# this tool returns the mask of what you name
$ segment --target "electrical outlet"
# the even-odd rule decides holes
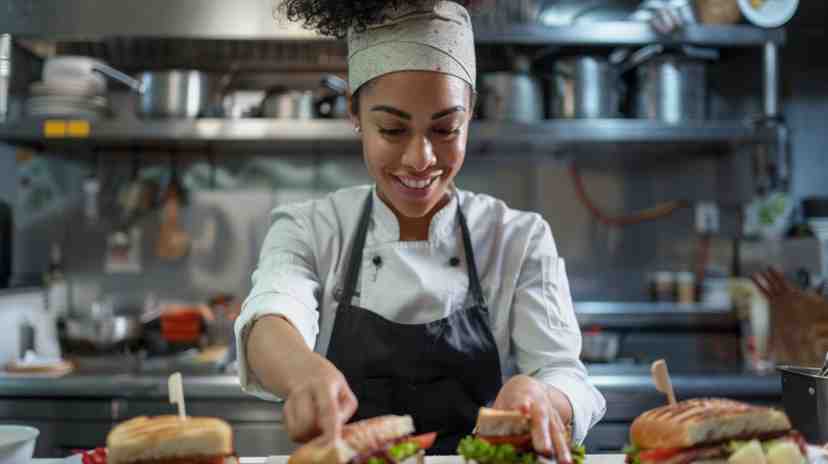
[[[695,225],[696,231],[701,234],[714,234],[719,232],[720,221],[719,218],[719,210],[717,204],[710,202],[701,202],[696,204],[695,209],[696,216]]]

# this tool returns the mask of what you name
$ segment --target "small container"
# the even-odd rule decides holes
[[[795,429],[801,433],[809,443],[825,443],[828,439],[828,377],[818,376],[820,368],[814,368],[785,365],[777,367],[781,373],[784,408]]]
[[[650,281],[650,292],[652,301],[659,302],[671,302],[675,301],[675,276],[672,272],[666,271],[659,271],[651,274]]]
[[[676,275],[676,286],[677,302],[683,304],[692,304],[695,300],[695,277],[693,273],[689,272],[678,272]]]
[[[730,279],[726,277],[707,276],[702,283],[702,296],[701,301],[704,305],[725,308],[729,308],[732,303],[730,288]]]

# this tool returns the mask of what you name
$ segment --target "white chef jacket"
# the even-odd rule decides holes
[[[589,382],[585,367],[580,361],[581,335],[574,311],[563,259],[559,257],[548,223],[538,214],[510,209],[505,203],[490,196],[458,190],[455,197],[433,216],[427,241],[399,241],[399,224],[393,211],[378,196],[371,186],[358,186],[337,191],[321,199],[275,208],[271,214],[272,224],[262,246],[259,263],[252,276],[253,287],[235,324],[241,386],[245,391],[265,399],[279,400],[263,389],[246,363],[245,348],[247,330],[255,319],[264,315],[281,315],[296,327],[310,348],[323,355],[327,351],[348,260],[364,202],[369,194],[374,196],[372,215],[361,262],[360,278],[353,303],[400,324],[418,324],[437,320],[472,304],[460,229],[455,210],[459,205],[466,216],[484,295],[489,309],[489,321],[500,357],[504,381],[516,373],[525,373],[564,392],[573,409],[573,438],[580,442],[605,413],[605,399]],[[460,265],[451,265],[453,257],[459,258]]]

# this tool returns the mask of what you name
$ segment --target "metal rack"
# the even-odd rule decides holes
[[[41,45],[45,51],[77,52],[100,57],[128,69],[146,65],[148,56],[159,56],[158,61],[169,65],[177,60],[184,65],[208,55],[212,67],[225,62],[237,68],[264,62],[261,68],[277,69],[287,61],[306,70],[342,67],[343,43],[318,36],[296,25],[273,19],[272,0],[247,0],[235,2],[206,2],[202,0],[145,0],[139,4],[125,0],[101,2],[94,0],[0,0],[0,43],[27,42]],[[486,46],[515,45],[529,46],[592,47],[638,46],[652,43],[687,44],[726,48],[763,48],[763,122],[755,124],[738,121],[709,121],[678,125],[640,120],[550,120],[530,125],[475,122],[471,128],[470,151],[490,152],[503,148],[528,154],[548,154],[562,148],[607,145],[616,152],[625,144],[653,146],[681,143],[700,152],[720,152],[740,145],[777,144],[784,136],[784,126],[777,125],[779,106],[778,49],[785,41],[784,29],[769,30],[743,25],[723,26],[691,25],[669,36],[657,36],[646,23],[611,22],[556,27],[512,26],[495,30],[477,29],[477,43]],[[31,146],[61,146],[75,149],[136,146],[220,146],[224,148],[254,147],[273,152],[274,145],[292,150],[332,148],[334,153],[354,152],[358,142],[346,123],[333,121],[213,120],[140,121],[115,119],[75,124],[76,130],[46,134],[43,120],[25,120],[0,123],[0,141]],[[9,67],[9,59],[0,55],[0,71]],[[316,61],[299,59],[297,53],[314,56]],[[72,123],[57,121],[56,125]]]
[[[299,150],[324,150],[333,154],[359,154],[359,140],[347,121],[334,120],[285,121],[261,119],[212,119],[144,121],[138,120],[104,120],[97,122],[49,119],[20,121],[0,126],[0,139],[16,145],[50,148],[113,150],[141,147],[148,148],[164,146],[183,150],[209,147],[231,152],[254,148],[263,148],[274,154]],[[627,119],[607,119],[603,120],[551,120],[535,124],[504,123],[475,121],[470,126],[469,151],[475,153],[510,152],[509,158],[547,155],[574,145],[617,144],[649,144],[682,143],[701,152],[720,152],[738,146],[768,143],[776,139],[776,132],[773,128],[757,127],[749,123],[726,121],[712,121],[681,125],[673,125],[651,121]]]

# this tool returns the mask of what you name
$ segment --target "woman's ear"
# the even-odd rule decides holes
[[[353,94],[349,89],[347,93],[347,112],[348,118],[357,132],[359,132],[360,124],[359,116],[358,111],[358,97]]]

